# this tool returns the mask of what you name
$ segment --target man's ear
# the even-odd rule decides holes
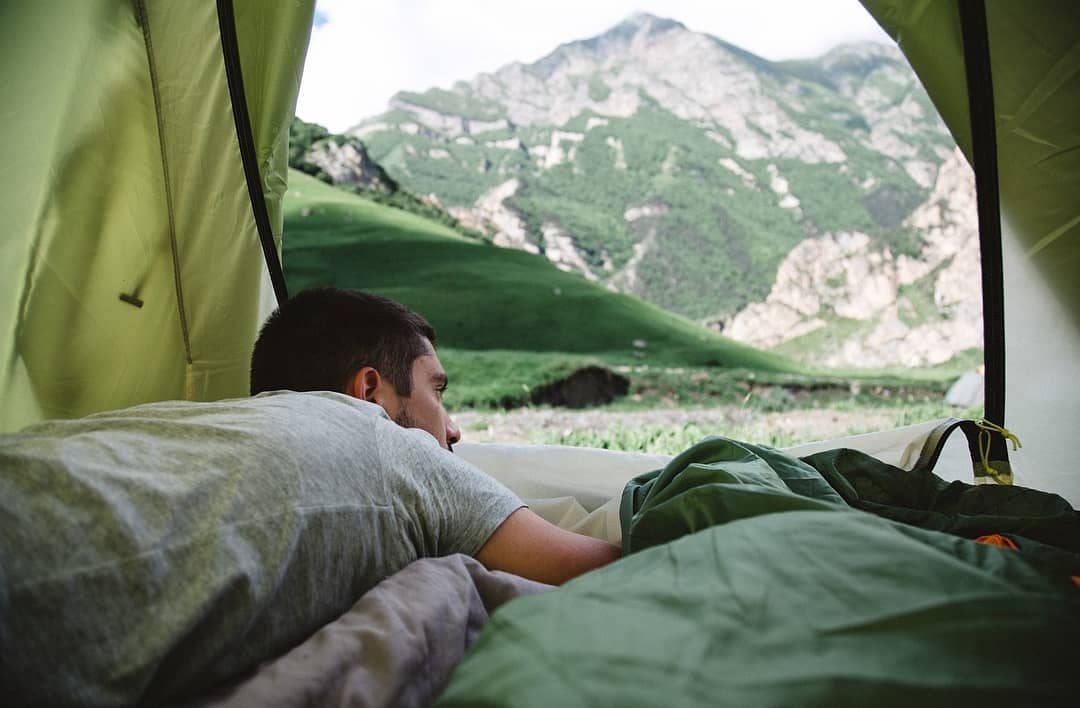
[[[346,393],[361,400],[379,403],[375,399],[381,383],[381,377],[376,369],[372,367],[363,367],[356,373],[350,381],[346,389]]]

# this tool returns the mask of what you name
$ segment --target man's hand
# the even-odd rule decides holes
[[[526,508],[520,508],[511,514],[496,530],[476,555],[477,560],[491,570],[501,570],[549,584],[560,584],[579,575],[618,559],[622,553],[619,547],[603,541],[561,529],[540,517]]]

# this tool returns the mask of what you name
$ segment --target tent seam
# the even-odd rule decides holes
[[[1076,226],[1080,224],[1080,214],[1078,216],[1054,230],[1042,238],[1025,253],[1029,258],[1039,253]]]
[[[165,196],[168,224],[177,306],[185,353],[185,360],[189,366],[193,363],[180,268],[179,252],[176,231],[174,206],[172,200],[172,185],[169,174],[167,152],[164,139],[164,120],[161,108],[161,99],[145,0],[135,0],[137,19],[142,31],[147,57],[157,127],[159,148],[162,165],[162,174],[165,190]]]

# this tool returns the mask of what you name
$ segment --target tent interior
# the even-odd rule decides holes
[[[59,3],[7,3],[0,12],[0,104],[5,106],[0,198],[6,231],[0,245],[0,402],[0,432],[14,432],[39,421],[78,417],[154,401],[206,401],[247,396],[249,356],[259,327],[284,293],[276,260],[281,251],[288,140],[314,14],[314,0],[268,4],[256,0],[84,0]],[[989,325],[1003,330],[1000,356],[987,355],[987,418],[1019,436],[1024,445],[1007,451],[1003,436],[992,432],[991,465],[1011,473],[1014,484],[1060,495],[1073,505],[1080,503],[1079,441],[1080,400],[1080,164],[1080,8],[1070,0],[909,2],[905,0],[862,0],[863,4],[906,55],[978,176],[985,292],[997,292],[1004,310],[986,307]],[[459,453],[567,528],[618,542],[620,496],[629,478],[669,463],[668,457],[550,446],[462,444]],[[845,446],[901,468],[912,468],[942,420],[804,446],[788,451],[798,457]],[[965,31],[962,9],[985,6],[984,42],[992,84],[992,104],[972,103],[970,58],[978,40]],[[962,435],[951,436],[934,470],[945,479],[970,481],[982,471]],[[986,277],[986,248],[1001,248],[1002,274]],[[988,126],[993,145],[980,151],[978,133]]]

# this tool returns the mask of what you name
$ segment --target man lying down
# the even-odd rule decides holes
[[[46,422],[0,438],[0,684],[11,703],[111,705],[188,697],[291,647],[348,609],[365,591],[418,558],[468,553],[489,568],[557,584],[618,558],[617,546],[559,529],[532,513],[505,487],[451,453],[460,434],[441,403],[448,380],[435,352],[435,331],[422,317],[392,300],[350,291],[323,289],[298,293],[267,321],[252,353],[251,398],[210,403],[162,402],[65,421]]]
[[[528,510],[514,494],[475,467],[436,449],[432,442],[449,452],[462,436],[441,402],[449,380],[435,352],[436,331],[423,317],[397,302],[371,294],[328,288],[301,292],[272,315],[260,333],[252,356],[251,391],[252,395],[276,391],[336,391],[351,397],[345,401],[368,417],[391,420],[405,431],[371,421],[355,434],[357,460],[374,453],[365,449],[388,434],[379,461],[402,456],[397,468],[407,481],[401,497],[417,496],[420,528],[437,524],[439,546],[416,546],[424,556],[461,552],[473,555],[490,569],[508,571],[537,581],[558,584],[619,558],[620,549],[608,543],[560,529]],[[439,497],[438,503],[424,497]]]

